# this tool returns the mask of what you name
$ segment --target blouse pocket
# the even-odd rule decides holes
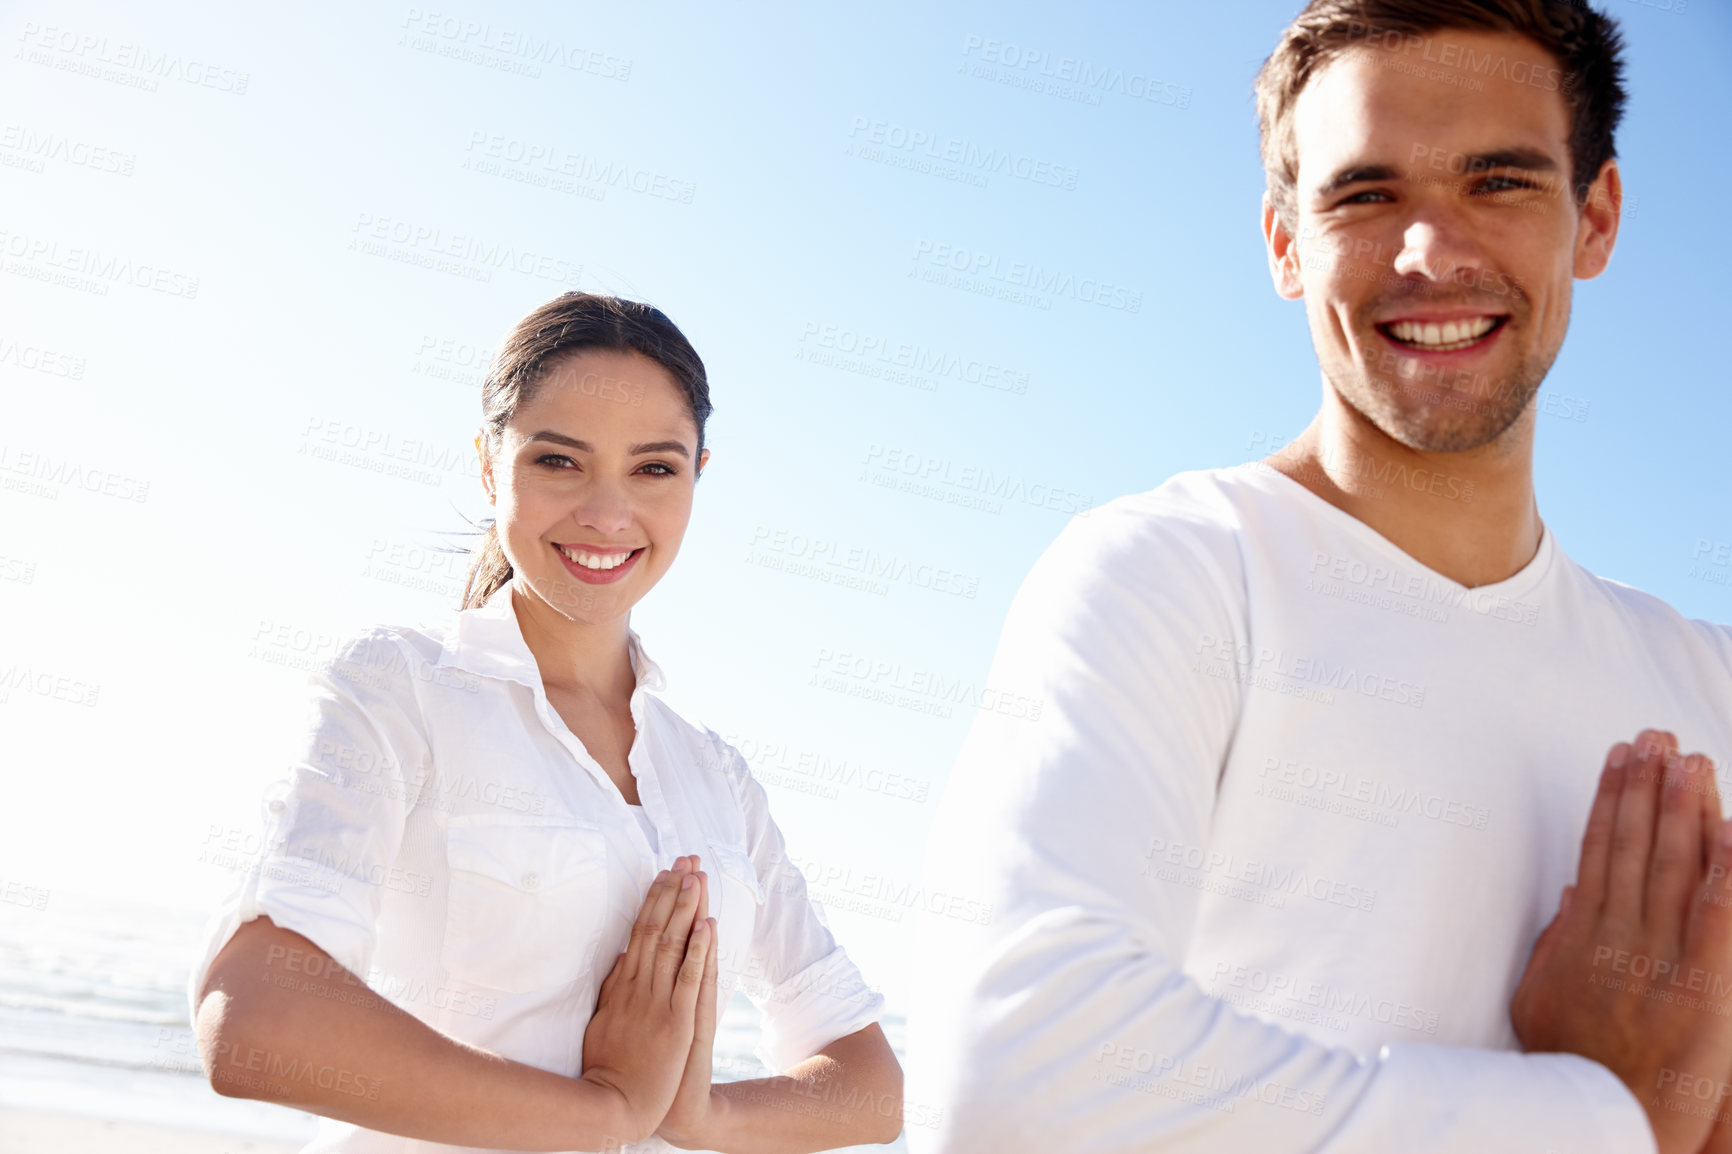
[[[750,962],[750,953],[759,908],[765,900],[765,894],[750,857],[739,849],[711,842],[707,866],[713,879],[711,893],[712,915],[716,917],[721,950],[718,960],[718,970],[749,980],[763,976],[754,972]]]
[[[593,965],[593,953],[608,915],[607,844],[602,829],[526,816],[489,814],[453,817],[447,830],[448,906],[441,961],[449,976],[461,982],[516,993],[564,985],[582,976]]]

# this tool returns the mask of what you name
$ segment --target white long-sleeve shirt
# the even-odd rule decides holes
[[[382,996],[447,1035],[567,1077],[581,1073],[583,1038],[602,982],[624,945],[651,881],[679,855],[699,854],[718,927],[718,1008],[741,988],[764,1014],[759,1057],[773,1070],[785,1069],[878,1019],[883,1003],[818,918],[758,785],[740,754],[710,730],[686,720],[655,694],[664,677],[630,634],[635,736],[627,758],[643,805],[634,808],[553,709],[515,614],[510,581],[484,604],[429,625],[373,628],[343,641],[334,659],[309,675],[309,707],[285,777],[268,791],[260,846],[211,920],[187,990],[195,1009],[210,964],[241,923],[262,915],[308,938],[372,988],[344,980],[295,950],[269,960],[266,978],[285,988],[363,1006]],[[231,1055],[216,1058],[217,1076],[243,1084],[305,1080],[373,1096],[389,1072],[312,1064],[266,1054],[250,1065]],[[470,1149],[400,1137],[326,1119],[308,1154],[429,1154]],[[670,1150],[653,1137],[630,1150]]]
[[[1577,1055],[1520,1053],[1507,1009],[1536,937],[1574,877],[1585,820],[1608,748],[1651,725],[1728,765],[1732,747],[1732,630],[1683,617],[1656,598],[1593,576],[1566,558],[1547,530],[1534,560],[1506,581],[1469,590],[1419,564],[1369,527],[1270,469],[1247,466],[1188,474],[1075,519],[1037,564],[1014,600],[988,683],[1040,702],[1033,719],[981,713],[959,757],[929,841],[926,887],[992,903],[990,926],[928,919],[925,979],[910,1023],[908,1085],[915,1151],[1064,1154],[1640,1154],[1655,1147],[1643,1109],[1610,1070]]]

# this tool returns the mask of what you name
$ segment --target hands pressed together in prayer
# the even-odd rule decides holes
[[[1732,823],[1723,823],[1713,761],[1700,754],[1681,756],[1673,734],[1651,730],[1610,750],[1587,824],[1577,881],[1563,891],[1560,911],[1540,936],[1511,1004],[1511,1022],[1528,1052],[1571,1052],[1599,1061],[1626,1083],[1646,1110],[1662,1154],[1732,1154],[1732,1013]]]
[[[708,885],[697,855],[677,858],[672,869],[661,872],[650,886],[626,947],[601,985],[597,1007],[585,1032],[582,1078],[611,1088],[622,1097],[639,1133],[653,1132],[677,1147],[701,1146],[712,1119],[727,1103],[710,1088],[716,1019],[717,925],[708,912]]]

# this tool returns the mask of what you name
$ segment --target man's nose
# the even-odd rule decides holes
[[[1484,253],[1446,211],[1434,210],[1415,217],[1402,232],[1402,244],[1394,263],[1394,272],[1404,276],[1417,275],[1439,284],[1461,280],[1464,269],[1470,272],[1483,268]]]

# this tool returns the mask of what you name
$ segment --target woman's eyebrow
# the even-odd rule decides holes
[[[676,452],[689,458],[690,454],[684,444],[678,441],[660,441],[631,445],[627,452],[632,455],[661,452]]]
[[[594,452],[594,448],[590,443],[549,430],[542,430],[525,437],[525,443],[541,440],[568,446],[584,452]],[[678,441],[659,441],[631,445],[628,449],[628,455],[638,455],[659,452],[676,452],[689,459],[690,455],[689,451],[683,443]]]
[[[542,430],[525,437],[525,443],[541,440],[548,441],[567,446],[586,452],[594,452],[593,446],[587,442],[549,430]]]

